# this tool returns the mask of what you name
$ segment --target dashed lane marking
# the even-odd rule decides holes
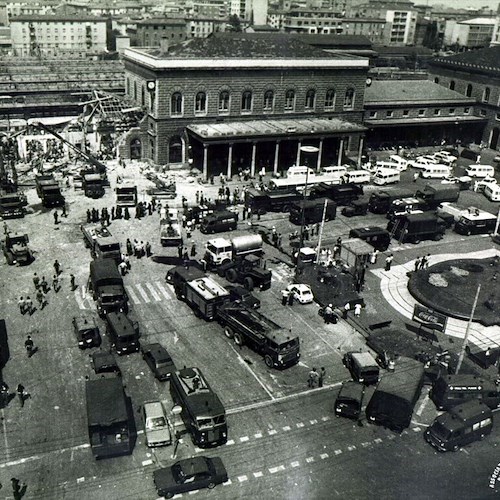
[[[238,476],[239,483],[240,482],[244,482],[248,480],[248,476],[246,475],[241,475],[243,476]]]
[[[314,457],[307,457],[306,460],[307,463],[311,463],[314,462]]]
[[[263,436],[263,434],[261,433],[256,433],[255,435],[254,433],[254,438],[257,439],[262,438]]]
[[[291,430],[291,427],[289,426],[285,426],[281,429],[283,429],[283,431],[287,431]]]
[[[277,430],[273,429],[272,429],[268,431],[268,434],[271,435],[275,435],[277,432]]]
[[[137,304],[141,303],[140,299],[138,297],[130,286],[126,286],[126,290],[128,295],[132,300],[135,304]]]
[[[165,299],[170,300],[173,298],[169,293],[167,289],[159,282],[155,282],[155,284],[158,289]]]
[[[323,460],[329,458],[329,454],[327,453],[322,453],[320,456],[321,459]]]
[[[272,474],[277,473],[277,472],[286,470],[286,469],[284,465],[280,465],[275,467],[269,468],[269,472]]]
[[[263,477],[263,472],[261,471],[257,471],[259,472],[254,472],[253,474],[255,478],[258,478]]]
[[[300,463],[297,461],[295,461],[290,464],[292,468],[295,468],[300,466]]]
[[[250,438],[247,436],[242,436],[244,437],[240,437],[240,442],[243,442],[241,443],[249,441]]]

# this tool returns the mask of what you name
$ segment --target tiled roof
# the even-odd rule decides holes
[[[316,46],[339,47],[351,46],[371,48],[372,44],[368,37],[361,35],[347,35],[325,34],[296,34],[295,37],[305,43]]]
[[[217,33],[217,35],[206,38],[195,38],[170,48],[167,57],[181,57],[185,59],[202,58],[241,58],[256,59],[260,58],[299,59],[305,58],[318,59],[334,59],[350,57],[354,60],[355,56],[351,56],[332,54],[304,43],[294,37],[279,33]],[[149,49],[148,53],[157,57],[162,57],[166,55],[161,53],[161,49]]]
[[[461,53],[446,57],[440,57],[430,61],[431,65],[455,68],[458,70],[474,72],[475,71],[480,71],[489,73],[493,73],[497,75],[500,73],[500,46],[495,46],[493,47],[480,49]]]
[[[23,15],[12,17],[9,22],[106,22],[106,18],[102,17],[95,16],[77,15],[61,15]]]
[[[364,100],[365,105],[386,103],[390,104],[403,103],[437,103],[463,101],[466,102],[474,102],[474,100],[433,82],[426,80],[373,80],[371,85],[366,87]]]

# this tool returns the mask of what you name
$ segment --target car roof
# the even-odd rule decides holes
[[[155,357],[163,357],[167,356],[170,357],[168,352],[166,348],[159,343],[153,343],[145,345],[141,348],[144,353],[149,352]]]
[[[187,459],[178,461],[176,464],[180,465],[185,474],[190,475],[197,474],[208,471],[207,457],[202,456],[200,457],[194,457]]]
[[[305,284],[291,284],[290,287],[294,287],[302,291],[311,291],[311,289],[309,285]]]
[[[92,353],[92,358],[94,366],[96,372],[98,372],[100,368],[107,366],[118,366],[115,358],[112,353],[106,352],[99,351]]]
[[[145,402],[144,405],[144,411],[147,417],[156,417],[165,416],[165,414],[163,406],[161,402],[159,401],[152,401],[150,402]]]

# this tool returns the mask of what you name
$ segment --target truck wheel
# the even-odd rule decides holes
[[[231,327],[227,326],[224,329],[224,334],[225,334],[227,338],[232,339],[234,337],[234,333]]]
[[[273,368],[274,364],[272,359],[270,355],[266,355],[264,358],[265,363],[267,367],[272,368]]]
[[[243,282],[245,289],[249,291],[253,291],[254,287],[254,283],[252,278],[250,277],[245,277]]]
[[[443,234],[439,234],[441,233],[437,234],[436,234],[434,238],[434,241],[439,241],[443,238]]]
[[[235,332],[234,335],[234,340],[236,345],[241,346],[244,344],[243,336],[238,332]]]
[[[415,238],[414,240],[414,244],[418,244],[422,241],[418,238]]]
[[[13,265],[14,263],[14,259],[12,255],[10,254],[6,254],[6,258],[8,266],[9,265]]]
[[[207,485],[208,489],[213,489],[215,487],[215,483],[213,482],[211,482]]]
[[[235,283],[237,279],[237,271],[234,269],[228,269],[225,274],[226,279],[231,283]]]

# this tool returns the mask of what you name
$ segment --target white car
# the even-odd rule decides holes
[[[146,445],[149,447],[155,447],[169,445],[172,443],[172,437],[169,422],[164,409],[163,404],[159,401],[158,401],[144,403],[142,410],[146,441]]]
[[[457,157],[446,151],[439,151],[441,152],[435,153],[434,157],[438,159],[441,163],[451,166],[452,165],[457,161]]]
[[[484,187],[489,186],[497,184],[497,180],[495,178],[491,177],[487,177],[483,179],[478,181],[474,181],[474,191],[477,192],[484,192]]]
[[[314,298],[313,294],[309,285],[303,284],[290,284],[286,289],[289,293],[293,294],[295,300],[302,304],[305,304],[313,302]]]
[[[437,159],[428,155],[426,156],[417,157],[415,160],[409,160],[408,163],[409,166],[415,168],[420,168],[422,169],[430,165],[434,165],[438,163]]]

